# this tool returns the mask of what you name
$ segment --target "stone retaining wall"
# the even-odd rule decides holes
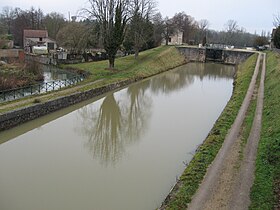
[[[50,113],[77,103],[84,101],[103,94],[110,91],[115,90],[119,88],[124,87],[130,84],[139,80],[140,79],[134,79],[130,80],[127,80],[108,85],[102,87],[89,90],[84,92],[80,92],[58,98],[54,100],[41,103],[35,104],[31,106],[23,108],[2,114],[0,114],[0,131],[6,130],[26,122],[37,118]]]
[[[24,51],[20,49],[0,49],[0,60],[2,60],[9,63],[16,61],[19,61],[23,62],[24,60]]]
[[[216,62],[235,65],[240,63],[245,60],[251,55],[253,54],[253,52],[245,51],[232,50],[208,48],[186,47],[177,47],[177,48],[182,55],[184,55],[187,62],[193,61],[196,62],[208,62],[206,61]],[[218,53],[219,51],[219,56],[215,57]],[[207,52],[209,51],[214,51],[211,53]],[[211,55],[215,55],[212,59]],[[214,52],[217,51],[217,53]]]

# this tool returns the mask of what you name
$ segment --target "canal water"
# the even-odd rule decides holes
[[[44,81],[40,82],[27,86],[15,89],[4,91],[0,91],[0,103],[2,102],[9,101],[17,99],[36,94],[39,94],[56,90],[75,84],[82,81],[85,77],[76,73],[58,68],[54,66],[48,65],[42,65],[42,64],[38,66],[42,71],[44,77]]]
[[[65,80],[76,76],[78,75],[72,72],[61,69],[51,65],[40,65],[41,70],[42,69],[44,77],[44,82],[56,81],[61,80]]]
[[[191,63],[132,85],[123,89],[62,110],[4,132],[0,133],[0,209],[11,210],[73,210],[79,209],[86,210],[154,210],[160,205],[184,169],[184,163],[189,162],[194,154],[198,145],[202,143],[231,96],[233,88],[233,78],[236,67],[210,63],[202,64]]]

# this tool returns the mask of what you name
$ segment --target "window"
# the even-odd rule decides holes
[[[39,41],[42,41],[42,37],[41,38],[40,36]]]

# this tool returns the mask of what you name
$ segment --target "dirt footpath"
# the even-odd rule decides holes
[[[260,136],[262,112],[263,108],[264,89],[265,67],[265,54],[259,54],[257,62],[253,76],[246,95],[238,114],[224,142],[222,147],[213,162],[209,167],[205,176],[198,190],[194,196],[188,208],[192,210],[205,209],[213,210],[214,209],[248,209],[250,202],[250,189],[253,183],[255,167],[255,161],[258,143]],[[245,148],[243,150],[240,134],[242,130],[242,125],[252,98],[256,87],[256,82],[260,67],[261,60],[263,60],[261,79],[259,89],[256,89],[257,95],[257,105],[253,123]],[[240,161],[241,154],[243,154],[243,159]]]

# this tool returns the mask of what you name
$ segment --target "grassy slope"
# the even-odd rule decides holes
[[[167,209],[182,209],[186,208],[192,197],[196,191],[206,172],[208,165],[213,161],[221,146],[229,129],[234,121],[237,114],[247,91],[255,66],[257,58],[257,55],[252,55],[246,62],[239,66],[235,82],[235,86],[233,94],[230,101],[228,103],[223,112],[215,124],[210,133],[202,145],[200,146],[192,160],[184,172],[180,179],[180,187],[178,191],[172,196],[167,205]]]
[[[119,80],[137,78],[142,78],[150,76],[167,70],[178,66],[184,64],[184,57],[177,51],[175,47],[163,46],[156,48],[142,52],[137,60],[135,60],[133,55],[116,59],[115,64],[115,68],[118,70],[105,70],[108,66],[108,61],[93,62],[87,63],[78,64],[70,65],[66,65],[75,68],[76,68],[88,71],[91,73],[89,80],[93,81],[100,79],[110,79]]]
[[[278,183],[279,188],[280,174],[280,85],[279,81],[280,75],[280,54],[269,52],[267,55],[267,67],[265,85],[265,92],[262,128],[261,135],[261,139],[259,145],[257,159],[256,164],[255,181],[251,193],[251,204],[250,209],[259,209],[263,210],[274,209],[274,205],[277,202],[275,194],[275,189]]]
[[[56,91],[41,95],[36,95],[13,101],[0,104],[0,114],[16,109],[32,105],[34,100],[38,99],[43,102],[74,93],[74,92],[87,90],[105,85],[119,81],[129,79],[139,79],[151,76],[159,73],[176,67],[181,65],[185,63],[184,56],[181,55],[175,47],[162,46],[157,48],[152,49],[139,53],[139,59],[135,60],[133,55],[116,59],[115,66],[118,70],[105,70],[108,66],[108,61],[93,62],[71,65],[66,65],[62,66],[65,68],[69,67],[88,71],[91,73],[90,77],[73,88],[67,87],[67,92],[61,91]],[[91,84],[90,83],[94,81],[98,82]],[[103,79],[101,81],[97,81],[97,80]],[[4,108],[1,106],[4,105]]]

